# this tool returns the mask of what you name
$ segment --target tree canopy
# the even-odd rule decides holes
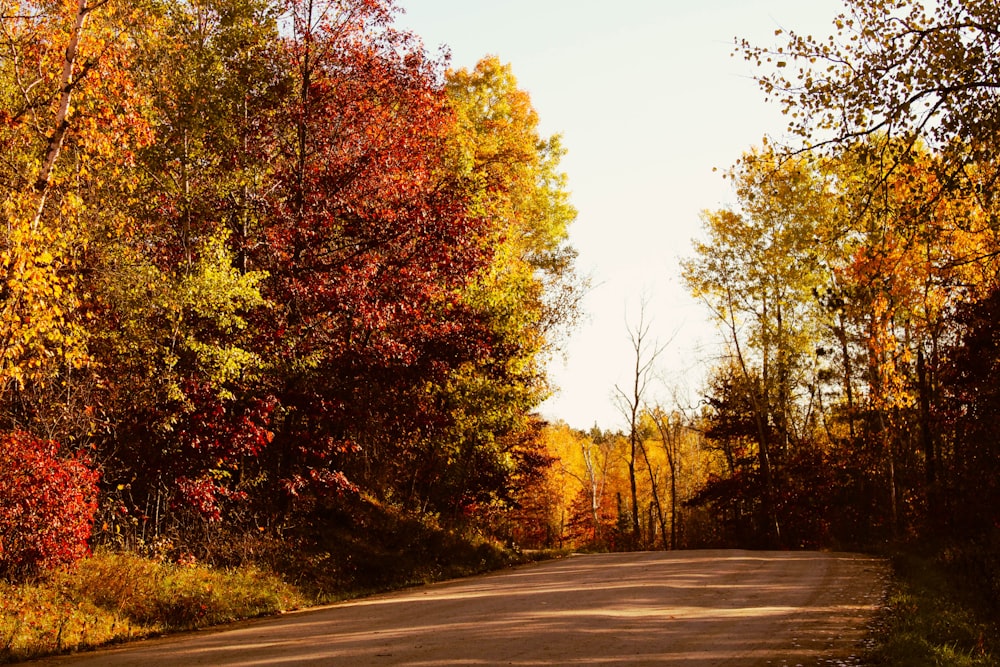
[[[59,442],[68,467],[89,459],[102,476],[97,526],[101,539],[146,542],[177,531],[197,539],[200,524],[282,527],[353,496],[439,514],[454,524],[510,503],[515,488],[544,462],[530,454],[538,427],[530,415],[549,392],[543,363],[560,328],[573,320],[579,288],[566,231],[575,216],[558,162],[563,153],[558,137],[539,137],[537,115],[508,67],[490,56],[471,71],[454,71],[393,24],[397,9],[391,1],[149,0],[80,2],[3,2],[0,68],[0,185],[4,190],[0,247],[0,427],[9,442]]]
[[[982,326],[998,287],[995,185],[998,130],[996,66],[998,13],[995,3],[961,0],[933,3],[848,0],[828,39],[776,31],[777,47],[740,41],[737,50],[758,68],[762,92],[782,105],[792,137],[784,146],[771,142],[744,154],[731,173],[738,206],[704,214],[707,241],[695,243],[695,256],[685,263],[685,277],[693,293],[704,300],[723,327],[729,351],[707,388],[706,435],[726,451],[730,470],[705,486],[696,501],[725,515],[751,505],[743,529],[764,537],[773,518],[779,526],[806,525],[829,540],[854,542],[928,534],[983,535],[997,520],[974,495],[991,494],[994,487],[973,473],[969,461],[995,472],[992,443],[976,411],[989,408],[989,387],[968,394],[970,348],[978,350],[981,369],[992,363]]]

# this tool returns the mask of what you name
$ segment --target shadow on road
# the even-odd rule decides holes
[[[881,560],[854,554],[722,551],[586,555],[477,578],[443,583],[249,624],[229,630],[151,642],[139,649],[124,649],[70,659],[73,664],[130,665],[291,665],[295,664],[451,666],[466,665],[761,665],[854,664],[866,622],[881,598],[887,568]]]

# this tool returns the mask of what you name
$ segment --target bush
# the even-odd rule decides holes
[[[50,440],[43,440],[23,431],[0,434],[0,577],[11,580],[22,579],[43,570],[74,562],[89,553],[87,541],[91,532],[96,505],[98,474],[89,468],[83,456],[61,456],[58,444]]]

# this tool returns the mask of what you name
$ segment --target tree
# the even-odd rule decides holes
[[[494,503],[492,509],[504,517],[504,528],[496,534],[505,534],[511,538],[513,543],[523,547],[538,548],[561,547],[563,542],[561,494],[556,485],[553,467],[557,459],[547,450],[544,432],[550,426],[538,418],[534,418],[528,430],[516,432],[507,437],[517,438],[517,442],[507,446],[513,460],[514,473],[505,485],[503,503]],[[479,517],[489,516],[481,511]]]
[[[94,238],[105,238],[121,219],[116,193],[132,184],[126,173],[137,151],[149,141],[145,118],[134,112],[144,99],[129,74],[128,63],[136,54],[136,43],[129,38],[156,23],[154,19],[137,27],[136,15],[146,10],[147,4],[81,0],[72,2],[0,2],[0,186],[3,190],[0,218],[0,419],[5,435],[0,447],[9,504],[5,511],[6,569],[33,568],[72,560],[86,552],[94,510],[95,473],[88,470],[92,459],[75,454],[91,445],[99,414],[94,399],[95,376],[90,344],[93,331],[88,316],[87,258]]]
[[[555,461],[551,469],[554,489],[559,493],[560,517],[560,533],[570,545],[605,548],[615,545],[615,516],[611,504],[614,494],[627,483],[621,469],[627,440],[618,434],[603,432],[596,428],[588,433],[573,429],[563,423],[546,426],[543,435],[545,450]]]
[[[483,456],[496,462],[492,467],[509,468],[510,453],[497,446],[507,436],[515,437],[531,425],[531,413],[551,391],[543,366],[561,332],[575,321],[580,290],[573,269],[574,252],[568,244],[568,226],[577,215],[568,200],[565,177],[558,169],[563,152],[558,136],[543,138],[538,131],[538,117],[527,92],[519,87],[510,66],[488,56],[471,69],[449,70],[445,76],[445,91],[456,121],[449,136],[448,176],[454,187],[465,195],[466,216],[483,224],[481,241],[490,258],[463,290],[462,300],[483,325],[491,347],[490,353],[455,370],[440,388],[440,399],[457,418],[451,433],[441,435],[467,456]]]
[[[453,518],[468,516],[470,507],[487,508],[504,503],[508,481],[520,475],[511,445],[531,433],[534,410],[550,391],[543,362],[552,351],[556,336],[576,318],[576,293],[572,251],[567,242],[567,226],[576,214],[568,202],[564,176],[557,169],[562,150],[556,137],[546,139],[538,136],[538,118],[527,93],[519,88],[510,68],[492,57],[479,62],[474,70],[446,71],[444,88],[454,123],[448,128],[446,162],[439,176],[442,188],[454,192],[467,220],[481,232],[478,242],[485,262],[471,273],[454,314],[465,312],[477,325],[483,354],[454,364],[443,377],[434,378],[423,390],[440,410],[439,428],[426,431],[411,447],[419,462],[409,492],[417,503],[432,507]]]
[[[864,389],[857,402],[863,417],[854,444],[879,451],[889,496],[888,507],[892,526],[904,527],[900,511],[915,512],[899,501],[917,481],[902,482],[900,477],[919,469],[923,477],[920,494],[929,517],[938,517],[942,508],[938,476],[945,420],[941,376],[961,326],[952,315],[968,300],[981,298],[994,279],[987,277],[996,265],[993,236],[984,220],[989,216],[971,192],[949,188],[940,157],[915,145],[908,160],[887,173],[885,164],[864,158],[879,148],[860,144],[853,152],[840,154],[834,162],[842,201],[841,257],[830,259],[839,296],[836,301],[846,348],[847,327],[853,329],[851,337],[858,350],[859,385]],[[871,183],[882,183],[875,198],[864,201],[865,195],[874,192]]]
[[[518,317],[505,310],[500,312],[516,328],[530,350],[542,350],[551,346],[557,329],[573,322],[582,285],[576,284],[573,268],[576,253],[568,243],[568,228],[577,215],[570,202],[565,174],[558,169],[565,152],[559,134],[544,138],[538,131],[539,119],[527,92],[520,88],[510,66],[491,56],[480,60],[473,70],[450,70],[446,76],[446,89],[457,123],[452,140],[451,168],[468,194],[470,216],[487,219],[490,235],[487,241],[496,253],[489,271],[480,277],[478,288],[493,296],[517,301]]]
[[[876,138],[810,163],[803,155],[774,162],[738,190],[741,210],[719,212],[709,219],[713,243],[697,246],[703,257],[685,266],[690,285],[705,296],[724,326],[733,353],[731,367],[714,378],[706,433],[722,444],[731,471],[701,497],[712,502],[742,498],[755,489],[775,503],[763,513],[814,526],[816,535],[829,531],[857,540],[859,524],[827,517],[815,522],[792,511],[809,478],[816,489],[847,488],[856,491],[849,503],[857,514],[867,513],[878,529],[898,533],[919,528],[927,518],[937,523],[948,502],[942,495],[946,483],[964,483],[940,478],[950,456],[944,374],[964,326],[954,315],[968,302],[985,298],[996,283],[996,246],[990,212],[971,185],[988,182],[991,166],[969,163],[964,176],[969,187],[953,188],[942,156],[917,146]],[[754,441],[758,470],[739,481],[734,448],[747,436]],[[890,166],[878,158],[887,145],[896,155],[908,151],[906,160]],[[810,187],[780,187],[783,178],[790,184],[815,184]],[[802,169],[800,180],[791,179],[789,169]],[[815,539],[800,533],[793,543]]]
[[[824,40],[789,32],[783,45],[774,48],[741,42],[739,49],[750,63],[770,68],[757,78],[764,92],[781,103],[790,120],[789,129],[812,145],[849,144],[882,136],[880,155],[890,172],[903,161],[906,153],[921,141],[946,158],[949,180],[964,170],[966,156],[976,161],[992,161],[1000,124],[997,97],[1000,74],[1000,36],[995,28],[1000,22],[1000,10],[991,0],[945,0],[928,5],[915,1],[846,0],[847,10],[833,21],[836,34]],[[992,198],[992,182],[986,197]]]
[[[651,323],[646,320],[646,305],[644,301],[640,307],[639,319],[634,327],[628,326],[628,333],[634,355],[634,366],[632,376],[632,385],[627,392],[616,385],[616,396],[620,411],[629,424],[629,452],[627,460],[631,508],[631,538],[634,546],[641,542],[640,514],[637,489],[636,466],[641,453],[646,464],[650,479],[651,489],[661,528],[662,539],[666,541],[666,530],[656,482],[644,445],[645,435],[642,422],[645,397],[654,369],[655,361],[665,347],[654,342],[651,350],[648,338]]]
[[[825,280],[822,250],[830,231],[828,185],[807,156],[784,162],[770,150],[748,152],[731,173],[740,206],[738,210],[725,210],[704,214],[709,241],[695,243],[696,258],[683,263],[684,278],[694,295],[704,299],[727,335],[727,343],[751,400],[768,533],[774,542],[781,538],[772,502],[774,478],[773,468],[791,445],[805,436],[813,421],[811,403],[798,400],[800,394],[811,395],[814,381],[811,372],[819,325],[823,316],[812,294]]]
[[[678,549],[678,526],[680,519],[678,508],[678,478],[681,472],[682,460],[682,453],[681,449],[684,426],[682,416],[678,411],[670,414],[658,406],[649,409],[649,416],[652,420],[660,437],[661,445],[666,456],[670,474],[670,536],[669,549],[674,550]],[[666,530],[663,534],[666,548]]]
[[[0,401],[0,429],[91,450],[103,475],[102,538],[117,539],[116,528],[131,525],[136,546],[175,527],[207,535],[225,520],[281,527],[298,510],[323,512],[353,491],[454,523],[500,515],[543,487],[546,457],[537,450],[539,425],[531,413],[550,391],[543,365],[558,335],[575,317],[579,289],[566,230],[572,219],[558,137],[541,137],[536,113],[507,66],[487,58],[473,71],[446,72],[446,60],[429,57],[415,36],[396,30],[392,0],[143,0],[71,0],[0,4],[0,188]]]
[[[455,179],[450,161],[455,115],[440,79],[439,63],[428,58],[414,38],[391,28],[392,5],[387,2],[355,2],[336,7],[301,1],[292,8],[293,33],[286,42],[292,95],[275,120],[274,181],[266,207],[267,222],[250,264],[269,273],[261,291],[277,307],[268,313],[259,342],[272,364],[271,386],[278,403],[270,464],[274,481],[298,492],[330,493],[321,480],[340,481],[341,473],[375,496],[398,498],[415,508],[433,508],[452,518],[462,515],[463,493],[444,491],[473,483],[472,497],[510,471],[495,438],[466,438],[462,398],[480,393],[479,377],[469,372],[499,352],[499,343],[484,315],[465,297],[472,284],[491,263],[494,251],[487,242],[491,220],[469,213],[470,193]]]
[[[994,292],[991,296],[975,303],[967,304],[960,309],[959,318],[964,326],[961,343],[945,371],[947,396],[955,422],[954,460],[950,462],[952,476],[950,494],[955,507],[950,528],[960,536],[977,538],[995,528],[999,519],[997,514],[1000,486],[997,482],[997,474],[1000,469],[1000,452],[997,447],[997,430],[1000,401],[995,380],[1000,360],[1000,335],[997,330],[997,309],[1000,304],[1000,292]]]
[[[92,230],[90,226],[107,211],[101,198],[114,170],[114,149],[127,153],[144,142],[144,124],[118,112],[136,102],[123,62],[133,53],[129,43],[119,38],[141,6],[108,0],[93,2],[80,1],[60,3],[1,3],[0,85],[0,177],[4,190],[0,216],[4,232],[0,240],[0,269],[4,303],[0,309],[0,395],[5,403],[5,420],[25,426],[34,408],[32,393],[56,385],[86,362],[85,332],[78,318],[80,260]],[[110,138],[108,130],[118,133],[117,141]],[[60,428],[51,422],[45,425],[50,430]],[[68,419],[65,412],[54,420]]]
[[[262,358],[250,349],[247,314],[266,306],[258,288],[263,276],[256,272],[242,274],[234,267],[224,236],[204,238],[188,247],[191,263],[184,259],[181,270],[164,271],[130,248],[107,249],[102,265],[104,279],[91,284],[101,297],[101,321],[106,328],[93,334],[91,349],[104,371],[122,375],[104,391],[103,414],[115,421],[115,435],[103,444],[108,482],[129,486],[132,499],[147,516],[165,517],[166,512],[152,512],[148,508],[195,504],[205,518],[220,519],[220,505],[215,499],[242,492],[243,462],[261,453],[272,437],[269,427],[270,401],[250,395],[246,382],[262,372]]]

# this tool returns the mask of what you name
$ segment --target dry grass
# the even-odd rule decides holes
[[[236,532],[216,534],[212,550],[203,550],[202,557],[211,559],[218,567],[184,561],[180,563],[126,553],[102,551],[80,562],[73,572],[61,572],[22,586],[0,583],[0,663],[101,646],[166,632],[188,630],[367,594],[445,578],[460,577],[556,555],[548,553],[518,554],[494,541],[475,534],[445,530],[432,518],[360,501],[354,505],[313,515],[304,534],[279,537]]]
[[[251,567],[229,572],[202,565],[169,563],[127,554],[98,553],[80,563],[76,570],[56,573],[44,579],[22,585],[0,584],[0,662],[17,661],[50,654],[99,646],[169,631],[179,631],[280,612],[308,604],[301,593],[275,576]]]

